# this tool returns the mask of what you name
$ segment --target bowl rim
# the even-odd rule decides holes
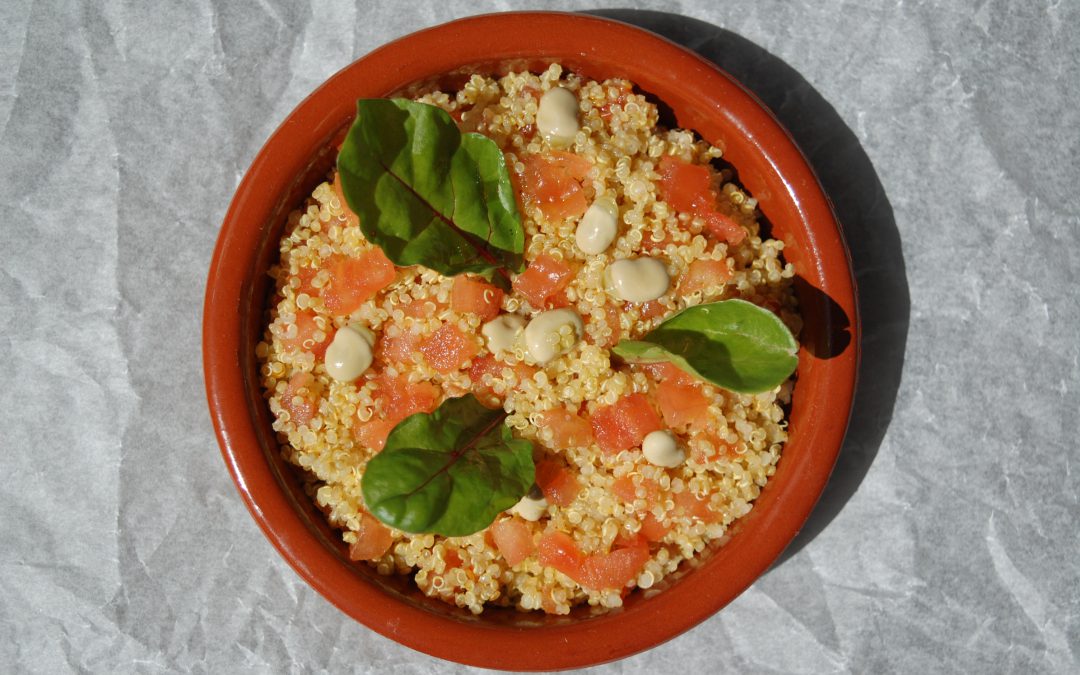
[[[669,640],[711,616],[752,584],[773,562],[800,529],[823,490],[840,450],[850,415],[859,360],[860,325],[850,258],[831,205],[803,154],[766,106],[716,65],[665,38],[623,22],[590,15],[555,12],[506,12],[474,16],[427,28],[389,42],[337,72],[300,103],[263,145],[240,183],[224,219],[211,262],[204,305],[203,356],[208,405],[223,458],[249,512],[281,556],[313,588],[344,613],[382,635],[423,653],[471,665],[518,670],[559,669],[592,665],[621,658]],[[729,574],[721,588],[692,573],[665,591],[619,610],[581,621],[524,629],[450,620],[402,602],[392,602],[385,593],[341,564],[301,518],[264,456],[260,430],[245,395],[250,376],[241,357],[242,307],[252,301],[250,289],[256,258],[254,242],[271,219],[271,198],[284,190],[305,158],[296,156],[295,149],[327,142],[336,128],[335,116],[327,112],[339,90],[380,89],[383,95],[448,68],[432,71],[418,55],[437,47],[444,62],[449,52],[476,64],[495,52],[501,61],[542,57],[567,60],[563,53],[587,60],[612,51],[620,40],[632,44],[640,63],[661,62],[687,75],[687,86],[722,91],[728,108],[740,107],[740,115],[722,110],[778,173],[805,224],[814,224],[808,235],[819,250],[837,271],[822,271],[821,289],[850,319],[851,346],[815,370],[826,382],[830,400],[809,402],[822,425],[812,457],[798,458],[799,490],[771,492],[768,524],[760,527],[751,551],[729,551],[735,540],[721,548]],[[540,55],[535,45],[545,40],[558,44]],[[591,45],[572,41],[588,35]]]

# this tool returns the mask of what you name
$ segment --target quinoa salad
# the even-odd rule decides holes
[[[444,275],[424,265],[397,265],[365,235],[336,169],[288,219],[277,264],[269,271],[276,284],[263,339],[257,346],[261,380],[285,458],[305,471],[307,491],[348,546],[350,558],[385,575],[410,575],[421,592],[476,613],[491,605],[565,615],[576,605],[618,608],[633,589],[649,589],[724,536],[734,521],[747,514],[777,465],[787,436],[785,410],[790,401],[792,377],[760,393],[736,393],[679,368],[677,359],[636,361],[613,353],[620,341],[640,341],[680,312],[709,303],[741,299],[766,310],[796,336],[801,325],[792,288],[793,268],[782,259],[783,242],[763,237],[754,199],[733,181],[718,149],[688,131],[659,127],[657,107],[625,80],[590,81],[553,64],[544,73],[513,73],[497,79],[475,75],[457,92],[430,92],[416,100],[446,111],[462,132],[478,132],[498,145],[511,179],[524,236],[520,270],[496,277],[470,273]],[[535,481],[487,526],[464,537],[405,531],[387,524],[364,502],[364,473],[402,423],[467,394],[494,411],[513,438],[530,442]]]

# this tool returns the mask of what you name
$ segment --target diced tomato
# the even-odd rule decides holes
[[[605,306],[605,312],[608,326],[611,332],[603,346],[607,347],[611,347],[618,343],[621,338],[622,333],[621,318],[619,309],[614,305],[609,304]]]
[[[334,192],[338,199],[345,214],[346,222],[348,226],[359,226],[359,218],[350,208],[344,196],[339,172],[335,172],[334,179],[332,185]]]
[[[491,375],[493,379],[506,381],[502,372],[509,366],[489,354],[473,357],[469,372],[469,376],[472,383],[472,390],[477,394],[482,402],[493,407],[499,406],[499,397],[494,394],[493,387],[484,384],[484,375]],[[520,383],[533,377],[537,371],[535,367],[519,362],[510,367],[513,379],[507,383],[513,385],[514,381]]]
[[[661,303],[657,301],[648,301],[640,305],[640,315],[642,319],[651,319],[660,317],[669,310]]]
[[[668,154],[660,160],[658,168],[660,175],[659,187],[661,198],[678,211],[699,216],[705,221],[707,231],[715,237],[733,244],[738,244],[746,237],[746,231],[728,216],[718,211],[716,207],[717,196],[712,184],[712,178],[707,166],[686,163]]]
[[[426,298],[424,299],[415,299],[403,306],[401,308],[405,316],[413,318],[427,318],[436,315],[444,309],[445,305],[432,298]]]
[[[639,446],[647,434],[662,428],[661,419],[644,394],[634,393],[623,397],[613,404],[599,407],[593,415],[591,421],[596,440],[602,451],[608,454],[613,454]]]
[[[670,155],[665,155],[659,162],[658,170],[660,175],[659,187],[661,198],[677,211],[694,214],[711,209],[716,197],[710,172],[706,166],[688,163]]]
[[[665,231],[664,237],[658,241],[653,241],[651,234],[645,237],[642,242],[642,249],[645,253],[654,254],[663,253],[669,244],[674,243],[674,239],[670,232]]]
[[[300,286],[294,291],[298,295],[303,293],[313,297],[318,296],[318,290],[312,284],[313,280],[317,273],[317,270],[309,267],[300,267],[295,277],[300,281]]]
[[[533,555],[536,549],[529,526],[519,518],[511,517],[493,523],[491,527],[492,535],[496,546],[500,553],[510,566],[514,566]]]
[[[547,298],[545,305],[545,309],[556,309],[568,307],[572,304],[567,293],[565,288],[556,292]]]
[[[535,481],[549,502],[561,507],[565,507],[571,504],[581,490],[581,486],[574,474],[556,460],[550,459],[544,459],[537,463],[535,469]]]
[[[295,323],[297,330],[296,338],[281,338],[282,345],[287,352],[310,351],[318,358],[322,358],[334,332],[333,324],[329,320],[319,319],[315,313],[307,310],[297,311]],[[323,334],[322,340],[316,340],[315,334],[319,332]]]
[[[519,213],[524,213],[524,191],[522,187],[522,175],[517,172],[515,166],[515,160],[510,153],[504,153],[504,163],[507,168],[511,181],[516,205]]]
[[[662,380],[656,387],[654,394],[665,423],[671,428],[680,430],[690,427],[702,428],[708,425],[708,419],[707,414],[711,401],[698,384],[685,384],[670,380]]]
[[[611,491],[623,501],[628,503],[637,500],[637,490],[638,486],[629,475],[614,480]],[[639,485],[644,489],[645,495],[644,499],[650,504],[655,502],[659,494],[659,484],[652,479],[642,478]]]
[[[446,548],[444,554],[444,559],[445,567],[449,569],[456,568],[461,568],[463,561],[456,549],[450,548]]]
[[[722,458],[733,458],[737,457],[736,448],[729,444],[714,433],[707,431],[697,434],[697,437],[707,441],[711,444],[714,449],[708,452],[703,451],[695,447],[692,457],[694,461],[701,463],[712,461]]]
[[[622,107],[625,103],[625,97],[621,95],[614,101],[605,103],[599,106],[598,110],[601,117],[604,121],[610,121],[613,114],[613,109],[616,107]]]
[[[692,262],[687,271],[680,281],[678,288],[680,293],[687,294],[699,291],[722,288],[731,277],[731,272],[726,262],[712,259],[700,259]]]
[[[451,308],[456,312],[468,312],[476,314],[484,321],[494,319],[498,314],[505,294],[502,290],[488,283],[479,280],[471,279],[463,275],[459,275],[454,278],[451,297]]]
[[[442,397],[442,392],[437,386],[429,382],[410,383],[405,376],[391,377],[382,373],[376,380],[375,397],[382,402],[382,417],[374,417],[366,422],[357,422],[353,429],[353,435],[360,444],[373,450],[380,451],[384,446],[387,438],[394,427],[410,415],[421,412],[430,413],[436,409]]]
[[[483,388],[483,379],[485,375],[490,375],[496,379],[500,378],[504,364],[496,359],[490,353],[474,358],[470,367],[469,372],[470,379],[474,385]]]
[[[373,418],[366,422],[357,422],[353,428],[353,435],[356,441],[365,447],[377,452],[382,450],[391,431],[401,420],[396,421],[388,419]]]
[[[657,542],[662,540],[670,530],[670,526],[665,525],[650,512],[647,512],[642,520],[640,532],[649,542]]]
[[[540,370],[536,367],[520,362],[512,367],[518,382],[521,383],[533,379],[536,374]]]
[[[714,210],[700,215],[704,218],[706,231],[711,234],[717,239],[738,245],[746,238],[746,230],[731,217],[719,211]]]
[[[637,577],[650,557],[649,549],[635,546],[615,550],[603,556],[590,556],[586,561],[583,567],[583,572],[586,579],[584,586],[596,589],[621,589]]]
[[[700,498],[688,491],[674,494],[674,499],[677,508],[684,512],[685,514],[707,523],[716,522],[719,518],[719,514],[713,512],[709,506],[709,500],[705,498]]]
[[[490,374],[494,378],[499,379],[503,378],[503,371],[509,366],[489,354],[475,357],[469,370],[470,378],[475,384],[482,382],[484,375]],[[520,362],[510,367],[514,378],[519,382],[532,378],[538,370],[534,367]]]
[[[383,399],[383,410],[386,418],[399,421],[417,412],[432,412],[436,409],[441,398],[441,391],[439,387],[429,382],[422,382],[410,383],[405,376],[399,376],[392,378],[384,374],[377,380],[378,388],[375,395]]]
[[[621,312],[620,308],[612,304],[606,304],[604,307],[605,316],[604,323],[611,331],[606,339],[593,341],[591,334],[587,333],[587,338],[597,346],[609,348],[617,344],[621,337],[621,327],[620,320]],[[587,317],[585,321],[592,322],[591,317]]]
[[[572,538],[566,533],[559,531],[551,531],[541,536],[539,543],[539,560],[542,565],[551,567],[565,574],[576,581],[580,578],[584,556]]]
[[[654,480],[646,478],[642,478],[639,482],[641,487],[644,489],[646,502],[647,501],[651,503],[657,501],[660,493],[660,486],[658,482]]]
[[[309,424],[317,409],[318,392],[315,390],[316,382],[313,375],[309,372],[299,372],[291,377],[281,397],[281,405],[289,414],[291,420],[298,426]]]
[[[515,277],[513,281],[513,290],[524,296],[535,309],[543,309],[547,307],[548,300],[563,291],[573,278],[574,270],[565,262],[554,258],[546,254],[541,254],[531,261],[525,271]]]
[[[649,551],[647,547],[636,544],[622,548],[618,548],[606,554],[584,555],[570,536],[563,532],[556,531],[546,533],[541,537],[539,547],[539,559],[541,564],[558,570],[586,588],[597,590],[604,589],[620,589],[635,578],[649,558]]]
[[[640,368],[651,376],[654,381],[659,382],[669,381],[677,384],[684,385],[694,384],[700,380],[668,361],[659,361],[657,362],[640,364]]]
[[[624,502],[633,502],[636,498],[636,488],[631,477],[625,476],[614,480],[612,487],[612,492]]]
[[[349,559],[355,561],[369,561],[381,559],[392,545],[393,539],[391,531],[371,515],[364,513],[362,516],[360,529],[357,533],[357,541],[349,546]]]
[[[620,531],[617,535],[613,543],[614,549],[629,548],[648,548],[648,542],[646,538],[639,533],[633,534],[629,534],[624,531]]]
[[[412,355],[418,351],[422,339],[420,335],[402,327],[398,334],[390,337],[384,329],[378,340],[376,347],[376,353],[379,359],[391,363],[412,363]]]
[[[490,375],[494,379],[500,379],[503,365],[490,354],[474,357],[469,370],[469,375],[473,390],[482,404],[492,408],[500,407],[501,403],[500,398],[494,392],[493,386],[485,384],[484,379],[486,375]]]
[[[325,267],[329,270],[330,276],[328,284],[322,290],[323,303],[333,316],[342,316],[350,314],[381,290],[394,281],[396,274],[395,267],[385,255],[380,248],[373,248],[355,257],[340,255],[331,256],[327,261]]]
[[[445,374],[458,370],[479,352],[479,346],[475,338],[465,334],[453,324],[447,323],[420,344],[419,349],[431,366],[439,372]]]
[[[586,447],[592,444],[594,440],[592,427],[589,422],[573,412],[562,407],[541,412],[538,417],[539,426],[551,429],[553,435],[551,443],[554,448],[561,450],[579,447]]]
[[[549,586],[544,586],[541,591],[541,606],[544,612],[548,614],[557,614],[557,607],[552,594],[553,587]]]
[[[631,93],[631,89],[625,88],[620,91],[618,96],[612,101],[605,102],[598,107],[599,113],[602,119],[609,121],[612,115],[612,108],[616,106],[623,107],[627,100],[627,96]]]
[[[529,155],[521,159],[525,169],[519,178],[524,196],[537,204],[543,213],[550,219],[564,219],[582,215],[588,207],[587,198],[582,186],[592,164],[580,156],[568,152],[554,151],[544,155]]]

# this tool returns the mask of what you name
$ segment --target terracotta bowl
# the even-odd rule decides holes
[[[561,669],[610,661],[662,643],[714,614],[749,586],[774,561],[799,530],[822,491],[836,459],[848,423],[858,359],[859,332],[854,285],[844,242],[828,201],[801,152],[763,105],[715,65],[664,39],[625,24],[589,16],[552,13],[505,13],[464,19],[409,35],[372,52],[339,72],[303,101],[264,145],[239,186],[223,224],[211,264],[204,310],[204,367],[209,405],[224,459],[242,497],[263,532],[297,573],[335,606],[364,625],[415,650],[466,664],[509,669]],[[254,349],[262,332],[270,288],[266,271],[277,258],[277,244],[287,216],[325,176],[335,159],[334,142],[353,119],[356,98],[407,95],[434,86],[454,89],[472,73],[498,74],[525,68],[541,70],[553,61],[592,79],[625,77],[669,107],[679,127],[691,129],[723,149],[743,185],[759,200],[761,210],[798,273],[797,289],[805,323],[790,420],[790,438],[775,473],[748,516],[737,522],[727,539],[654,589],[630,593],[621,609],[604,612],[581,606],[566,618],[494,608],[478,616],[423,596],[407,578],[383,578],[364,564],[349,563],[343,543],[305,495],[294,469],[282,461],[260,386]]]

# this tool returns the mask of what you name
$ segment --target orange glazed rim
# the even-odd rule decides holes
[[[406,646],[445,659],[482,667],[525,670],[562,669],[611,661],[660,644],[703,621],[731,601],[766,570],[798,532],[824,488],[843,441],[853,400],[859,355],[859,325],[854,284],[847,250],[829,202],[805,159],[787,133],[761,103],[715,65],[652,33],[615,21],[579,14],[524,12],[475,16],[419,31],[381,47],[338,72],[300,104],[265,143],[240,184],[223,223],[210,266],[204,309],[204,373],[210,410],[224,460],[247,507],[267,538],[299,575],[336,607],[366,626]],[[760,209],[798,273],[796,288],[805,323],[790,418],[790,437],[775,472],[748,515],[734,523],[722,546],[714,546],[654,588],[629,593],[622,608],[604,611],[578,606],[568,618],[491,607],[478,617],[425,596],[400,577],[381,577],[363,563],[349,563],[343,544],[305,494],[296,473],[282,460],[261,391],[254,350],[262,331],[269,288],[266,271],[274,261],[287,212],[297,207],[333,164],[334,140],[354,117],[356,98],[408,94],[433,86],[456,86],[469,72],[499,74],[524,68],[540,69],[553,62],[593,79],[624,77],[671,108],[678,123],[723,148],[740,181],[759,201]]]

